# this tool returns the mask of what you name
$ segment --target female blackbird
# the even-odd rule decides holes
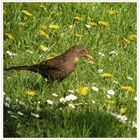
[[[21,66],[11,67],[6,70],[27,70],[41,74],[43,77],[48,79],[49,81],[62,80],[68,76],[75,68],[78,60],[81,57],[86,57],[92,60],[93,58],[87,51],[87,50],[82,47],[78,45],[74,46],[69,49],[61,55],[58,56],[54,58],[49,60],[43,61],[41,63],[32,65],[30,66]]]

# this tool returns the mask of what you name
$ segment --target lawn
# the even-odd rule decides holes
[[[136,3],[3,3],[3,21],[4,33],[3,50],[4,68],[14,66],[35,64],[54,57],[61,54],[72,46],[79,44],[83,45],[89,52],[94,57],[94,61],[89,61],[83,58],[80,59],[74,72],[61,82],[55,82],[50,89],[45,79],[36,73],[25,71],[8,71],[4,70],[4,137],[94,137],[136,137],[137,133],[137,97],[136,93],[137,89],[136,84],[136,55],[137,51],[136,42],[137,27],[136,22],[137,18],[136,9]]]

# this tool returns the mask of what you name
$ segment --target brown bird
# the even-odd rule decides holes
[[[86,57],[91,60],[94,58],[90,55],[89,55],[88,51],[84,48],[78,45],[76,46],[74,46],[69,49],[61,55],[58,56],[52,59],[40,62],[39,64],[36,64],[28,66],[21,66],[11,67],[6,70],[27,70],[41,74],[44,78],[47,78],[49,82],[57,80],[61,81],[62,80],[68,76],[75,68],[78,60],[81,57]]]

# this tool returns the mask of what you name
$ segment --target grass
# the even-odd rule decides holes
[[[61,54],[70,47],[77,44],[82,44],[95,58],[93,65],[83,58],[79,61],[76,69],[72,74],[60,83],[56,82],[53,85],[51,89],[48,88],[45,80],[38,74],[26,71],[17,72],[9,71],[4,71],[4,137],[94,137],[136,137],[137,129],[132,126],[132,123],[137,121],[136,112],[137,107],[134,98],[136,95],[136,40],[127,37],[136,33],[137,26],[136,23],[136,3],[4,3],[4,44],[4,68],[19,65],[27,65],[34,64],[47,59],[51,53]],[[64,103],[60,103],[59,99],[70,94],[77,96],[77,100]],[[82,87],[88,87],[88,93],[84,97],[77,92],[69,93],[69,89],[75,91]],[[115,116],[111,115],[112,112],[128,118],[125,123],[120,122]],[[113,76],[109,78],[103,78],[98,71],[99,69],[103,69],[103,73],[111,73]],[[97,26],[89,28],[85,24],[89,25],[90,20],[89,17],[97,24]],[[38,95],[31,97],[24,93],[30,90],[34,91]],[[131,86],[134,92],[122,90],[122,86]],[[111,88],[115,93],[110,99],[106,96]],[[58,25],[59,29],[53,30],[48,27],[52,24]],[[116,14],[112,15],[108,13],[111,8],[117,10]],[[38,46],[43,45],[48,47],[49,51],[44,51]],[[48,38],[40,34],[40,30],[47,32]],[[100,25],[98,21],[103,21],[108,23],[107,26]],[[91,87],[94,85],[100,89],[96,93]],[[32,14],[30,17],[21,11],[26,10]],[[76,20],[74,16],[82,17],[82,21]],[[112,51],[116,51],[113,56],[108,54]],[[53,101],[53,105],[48,104],[47,100]],[[39,115],[39,118],[30,114],[35,113]],[[17,54],[18,55],[8,54],[7,51]],[[52,96],[52,93],[56,93],[58,97]],[[69,104],[73,104],[75,108],[71,108]],[[11,38],[5,33],[8,33],[13,36]],[[23,116],[18,113],[18,111],[23,112]],[[77,38],[76,34],[83,35]],[[68,25],[73,25],[71,30]],[[102,56],[98,53],[105,54]],[[123,113],[120,109],[125,110]],[[115,80],[119,83],[114,83]],[[125,37],[127,40],[123,41]]]

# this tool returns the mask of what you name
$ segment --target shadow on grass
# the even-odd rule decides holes
[[[21,108],[21,111],[24,112],[24,116],[16,115],[17,119],[12,117],[7,113],[8,109],[4,107],[4,137],[127,137],[126,135],[124,136],[122,131],[124,131],[124,128],[120,128],[120,122],[119,122],[113,117],[105,112],[94,111],[92,110],[86,109],[75,110],[77,109],[71,110],[71,111],[65,108],[61,110],[57,108],[57,109],[46,110],[38,112],[40,116],[40,118],[34,118],[31,114],[32,111]],[[13,110],[13,112],[17,112],[17,110]]]

